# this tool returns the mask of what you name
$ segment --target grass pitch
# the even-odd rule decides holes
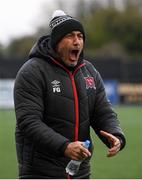
[[[91,159],[92,173],[91,178],[100,179],[142,179],[142,159],[141,161],[142,153],[142,139],[141,141],[142,133],[142,106],[136,107],[128,107],[130,106],[123,107],[115,107],[116,112],[118,113],[118,117],[120,121],[122,127],[126,136],[127,142],[125,149],[116,156],[111,158],[106,157],[107,151],[107,147],[95,136],[93,131],[91,132],[94,144],[94,152],[92,160]],[[17,179],[18,177],[17,163],[15,147],[15,115],[13,110],[5,111],[7,110],[0,110],[0,179]]]

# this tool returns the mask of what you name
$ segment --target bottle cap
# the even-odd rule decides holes
[[[88,140],[87,139],[84,143],[84,147],[87,148],[89,148],[90,144],[90,141]]]

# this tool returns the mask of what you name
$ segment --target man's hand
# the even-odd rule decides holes
[[[121,147],[121,144],[119,139],[113,135],[109,133],[104,131],[100,131],[101,135],[107,138],[110,143],[111,147],[108,151],[108,152],[107,156],[110,157],[115,156],[119,151]]]
[[[68,145],[65,151],[65,156],[66,156],[74,160],[82,160],[86,158],[91,156],[91,154],[88,149],[87,150],[84,146],[83,148],[83,142],[79,141],[75,141],[77,142],[73,142]]]

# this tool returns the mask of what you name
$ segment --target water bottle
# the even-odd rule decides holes
[[[67,173],[72,176],[76,174],[78,172],[80,165],[82,162],[82,160],[72,160],[67,164],[66,169],[66,173]],[[88,140],[86,140],[83,144],[84,147],[88,149],[90,144],[90,141]]]

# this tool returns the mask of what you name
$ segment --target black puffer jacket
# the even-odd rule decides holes
[[[77,66],[75,69],[69,69],[63,64],[61,62],[55,53],[48,44],[50,37],[46,36],[41,38],[31,51],[30,58],[22,67],[19,71],[16,78],[14,90],[14,99],[17,122],[16,131],[16,143],[19,166],[19,178],[54,178],[67,178],[65,168],[70,159],[64,156],[64,151],[70,141],[85,141],[86,139],[90,139],[90,125],[94,129],[97,134],[106,145],[110,146],[106,139],[102,137],[99,133],[100,130],[104,130],[118,136],[123,142],[122,149],[125,144],[125,138],[119,126],[116,115],[113,111],[106,97],[102,80],[96,69],[87,61],[83,60],[82,55]],[[82,163],[79,173],[72,178],[82,178],[87,177],[90,173],[89,159]],[[90,151],[92,151],[92,144]]]

